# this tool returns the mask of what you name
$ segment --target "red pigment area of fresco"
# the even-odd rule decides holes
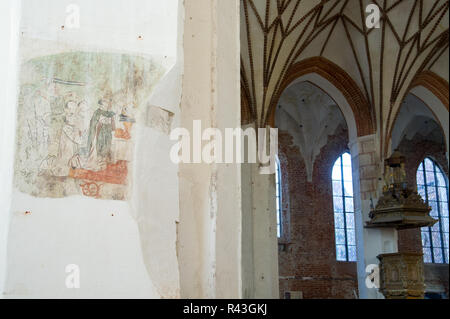
[[[127,140],[131,139],[131,136],[130,131],[133,124],[134,123],[124,122],[123,123],[125,129],[121,129],[121,128],[115,130],[115,137],[118,138],[122,139]]]
[[[127,165],[127,161],[119,161],[115,164],[108,164],[106,169],[98,172],[82,169],[71,169],[69,177],[76,179],[92,181],[99,182],[103,182],[111,184],[126,185],[126,180],[128,172]]]

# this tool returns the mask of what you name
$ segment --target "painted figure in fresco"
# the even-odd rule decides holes
[[[83,129],[81,116],[77,102],[71,100],[66,103],[65,109],[64,124],[62,128],[59,144],[59,148],[57,156],[54,163],[54,167],[52,171],[55,176],[69,176],[70,169],[81,168],[80,149],[83,142]]]
[[[89,126],[89,115],[88,117],[89,110],[89,106],[86,100],[81,100],[78,104],[76,113],[77,115],[75,122],[76,126],[81,130],[82,138],[83,142],[82,143],[83,145],[87,145]]]
[[[119,117],[119,122],[122,124],[123,128],[117,128],[115,132],[115,137],[121,139],[126,140],[130,140],[131,138],[131,129],[134,123],[135,123],[135,119],[131,115],[129,110],[130,108],[126,106],[123,106]]]
[[[133,128],[141,105],[147,100],[151,90],[167,71],[163,64],[143,57],[123,54],[76,51],[72,52],[56,53],[29,59],[21,64],[17,116],[17,134],[14,179],[15,187],[23,193],[37,197],[63,198],[68,196],[79,195],[103,199],[124,200],[130,197],[129,170],[133,161]]]
[[[98,171],[106,169],[108,163],[111,163],[112,156],[111,151],[113,133],[115,130],[115,122],[114,118],[116,114],[111,111],[112,107],[112,99],[111,95],[107,95],[98,102],[99,108],[94,113],[91,119],[89,129],[87,146],[86,151],[88,155],[87,163],[85,168],[94,171]]]
[[[62,99],[67,100],[62,113],[53,113],[52,117],[58,118],[62,119],[63,124],[58,131],[54,130],[50,139],[55,146],[55,151],[48,150],[47,155],[41,163],[39,169],[39,175],[47,174],[60,177],[67,177],[71,169],[80,168],[83,164],[80,156],[81,146],[86,145],[87,135],[87,124],[85,123],[87,116],[87,104],[84,100],[78,103],[76,94],[70,92]],[[54,105],[54,110],[57,110],[57,105]]]
[[[27,123],[29,132],[28,134],[33,146],[41,157],[48,155],[48,150],[49,146],[52,142],[52,135],[50,129],[52,117],[57,110],[62,107],[63,102],[59,95],[58,87],[52,80],[46,82],[46,86],[44,89],[40,89],[26,99],[25,103],[30,104],[31,112],[27,113],[28,118]]]
[[[34,117],[34,121],[29,122],[30,124],[32,140],[37,148],[38,148],[40,153],[45,152],[47,148],[50,141],[49,130],[50,123],[51,119],[51,109],[50,105],[47,100],[38,93],[33,102]]]

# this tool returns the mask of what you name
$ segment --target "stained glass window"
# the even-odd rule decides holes
[[[355,262],[357,260],[356,253],[355,223],[354,212],[354,200],[352,176],[352,169],[351,156],[349,153],[345,153],[338,158],[333,167],[332,176],[333,199],[335,226],[336,250],[337,261]]]
[[[425,263],[433,263],[440,264],[449,263],[449,217],[448,194],[448,186],[444,175],[442,171],[431,158],[426,158],[421,164],[417,172],[417,184],[419,193],[432,209],[430,215],[439,221],[432,227],[422,228],[422,241]]]
[[[278,157],[276,159],[276,169],[275,173],[276,181],[276,201],[277,223],[277,230],[278,238],[280,238],[282,234],[282,198],[281,177],[281,168],[280,163]]]

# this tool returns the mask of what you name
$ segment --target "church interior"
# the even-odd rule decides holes
[[[0,97],[2,113],[0,120],[0,283],[1,299],[51,298],[224,299],[449,299],[449,0],[57,0],[2,0],[0,4]],[[276,133],[276,154],[270,160],[271,174],[264,173],[265,163],[235,160],[206,162],[195,152],[213,136],[229,128]],[[194,161],[173,161],[177,132],[193,137],[186,154]],[[257,135],[257,144],[266,150],[273,140]],[[215,139],[214,155],[223,146]],[[197,133],[198,121],[206,131]],[[243,149],[251,143],[243,137]]]

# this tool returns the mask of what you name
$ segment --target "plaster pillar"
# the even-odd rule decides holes
[[[241,167],[242,207],[242,281],[243,299],[255,299],[255,280],[254,241],[253,222],[254,224],[253,203],[253,179],[252,177],[255,164],[245,162]],[[254,128],[255,124],[243,126],[242,129],[245,130],[248,128]],[[248,156],[247,151],[244,156]],[[244,149],[249,150],[246,146]],[[243,144],[248,146],[248,143]]]
[[[243,232],[242,236],[243,246],[243,284],[244,298],[269,299],[279,299],[279,293],[278,246],[277,229],[276,196],[275,174],[261,174],[260,164],[248,163],[242,165],[242,196]],[[269,138],[267,141],[267,147],[269,147]]]
[[[349,145],[352,157],[354,190],[355,198],[355,221],[356,225],[357,257],[358,286],[360,299],[384,299],[384,297],[377,288],[368,287],[366,280],[369,273],[366,272],[368,266],[373,265],[379,265],[378,255],[383,254],[395,253],[398,251],[397,232],[395,229],[371,229],[365,228],[366,223],[370,220],[369,215],[371,208],[371,202],[375,206],[379,192],[378,192],[380,172],[378,163],[376,135],[368,135],[370,136],[359,137]]]
[[[194,163],[179,165],[180,189],[180,222],[178,228],[178,256],[180,267],[181,298],[242,298],[241,267],[241,181],[240,164],[216,164]],[[184,72],[182,92],[180,127],[188,129],[193,139],[193,121],[201,120],[202,129],[217,128],[224,132],[225,128],[240,128],[240,93],[239,0],[185,0],[184,45]]]
[[[260,174],[258,165],[253,165],[252,175],[253,179],[253,240],[254,262],[254,286],[256,299],[279,299],[279,281],[278,258],[278,243],[277,234],[275,177],[273,174],[269,175]]]

